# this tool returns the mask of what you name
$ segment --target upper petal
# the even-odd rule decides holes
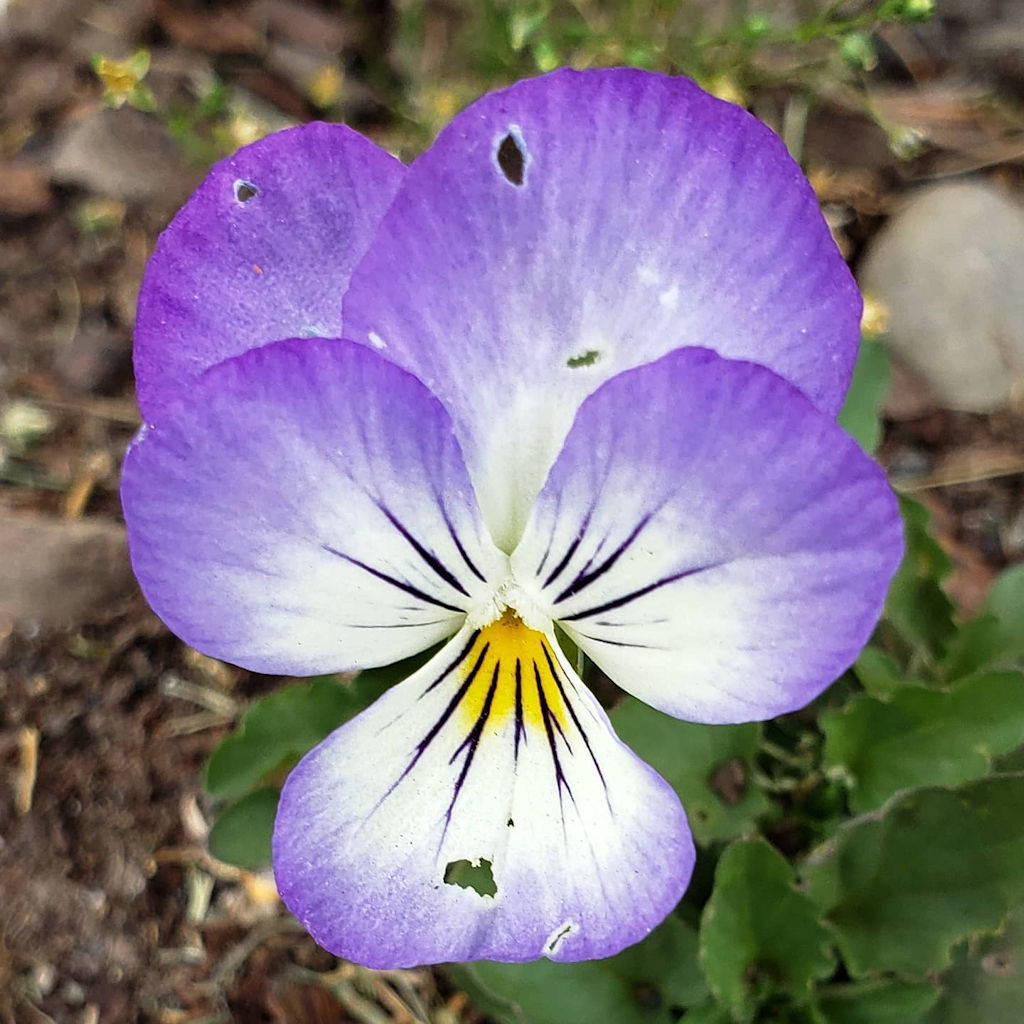
[[[424,649],[456,632],[468,609],[488,591],[483,580],[501,575],[507,563],[486,535],[447,412],[415,378],[355,342],[295,338],[256,349],[214,367],[191,385],[189,396],[166,408],[158,422],[143,429],[125,457],[122,494],[133,566],[150,604],[175,633],[203,652],[260,671],[306,674],[389,663]]]
[[[511,565],[519,582],[534,579],[535,598],[614,681],[647,702],[675,716],[705,722],[734,722],[766,718],[800,707],[831,683],[854,659],[875,624],[903,547],[897,503],[882,473],[853,440],[793,386],[759,365],[723,359],[708,351],[684,349],[611,380],[585,402],[542,491]]]
[[[314,123],[278,132],[246,147],[212,167],[207,178],[161,236],[147,268],[139,299],[134,352],[139,405],[149,420],[209,366],[263,343],[286,337],[341,336],[341,301],[353,267],[362,255],[403,177],[404,165],[346,126]]]
[[[467,627],[427,665],[313,750],[289,776],[281,797],[274,835],[274,869],[282,898],[319,943],[333,952],[371,967],[390,968],[453,960],[591,959],[610,955],[643,937],[668,914],[683,893],[693,867],[694,849],[683,810],[670,786],[617,739],[602,709],[567,665],[554,639],[509,616],[477,631]],[[458,872],[474,867],[485,884],[472,889]]]
[[[681,346],[696,345],[769,366],[801,388],[827,413],[839,410],[858,345],[860,297],[820,214],[814,194],[776,135],[744,111],[707,95],[689,80],[624,69],[585,72],[561,71],[486,96],[461,113],[413,166],[352,280],[344,305],[347,335],[379,346],[426,382],[452,412],[488,522],[500,544],[512,547],[581,399],[606,379]]]

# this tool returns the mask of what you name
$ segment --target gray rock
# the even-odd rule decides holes
[[[0,511],[0,632],[16,627],[59,627],[101,617],[110,605],[132,591],[135,586],[129,563],[124,528],[116,523],[97,520],[61,521]]]
[[[57,140],[51,162],[51,177],[59,183],[77,185],[103,196],[127,202],[161,202],[173,208],[187,197],[194,176],[185,170],[181,152],[156,119],[129,107],[117,109],[99,108],[91,111],[67,126]]]
[[[876,237],[861,267],[860,286],[887,304],[890,314],[886,341],[896,360],[923,380],[944,408],[985,414],[1007,405],[1016,388],[1024,387],[1024,208],[987,183],[968,181],[931,186],[915,194]]]

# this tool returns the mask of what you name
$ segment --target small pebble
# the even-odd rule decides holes
[[[889,310],[888,331],[884,338],[896,360],[923,380],[944,408],[979,413],[992,412],[1007,405],[1024,380],[1024,206],[983,180],[939,184],[917,192],[874,239],[860,270],[862,289],[882,301]]]

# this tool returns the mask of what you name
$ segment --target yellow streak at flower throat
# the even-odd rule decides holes
[[[512,609],[506,608],[501,617],[481,629],[472,649],[463,661],[460,671],[463,680],[474,677],[459,706],[460,716],[467,727],[471,727],[484,713],[490,696],[487,724],[488,731],[500,730],[510,718],[519,714],[522,724],[544,732],[547,727],[546,718],[561,731],[566,727],[567,713],[558,676],[563,676],[555,652],[544,634],[527,626]]]

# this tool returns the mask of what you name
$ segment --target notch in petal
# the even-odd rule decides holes
[[[602,710],[566,662],[552,636],[528,628],[510,612],[478,631],[466,626],[430,663],[315,748],[290,775],[283,791],[273,838],[275,871],[282,898],[319,943],[332,952],[371,967],[390,968],[454,960],[588,959],[611,955],[642,938],[668,914],[683,893],[693,867],[694,849],[683,811],[672,788],[616,738]]]
[[[616,683],[657,708],[684,719],[722,723],[768,718],[803,706],[848,667],[870,635],[903,549],[897,502],[882,472],[840,428],[791,385],[763,367],[685,348],[609,381],[585,402],[534,508],[526,533],[511,562],[518,581],[535,579],[535,599]]]
[[[447,413],[415,378],[355,342],[294,338],[255,349],[211,369],[153,425],[144,428],[126,456],[122,492],[134,570],[151,605],[177,635],[206,653],[259,671],[308,674],[389,663],[418,652],[456,633],[467,611],[508,563],[488,539]]]
[[[487,95],[461,113],[412,167],[351,282],[344,304],[347,336],[366,342],[379,338],[391,358],[415,372],[451,408],[488,523],[501,547],[512,548],[582,398],[615,374],[683,346],[698,346],[768,366],[804,390],[821,409],[835,415],[847,388],[859,341],[860,295],[830,235],[811,188],[777,136],[745,111],[708,95],[688,80],[622,68],[579,72],[566,69]]]
[[[147,268],[139,299],[134,354],[139,403],[145,419],[151,420],[208,367],[263,343],[286,337],[338,337],[341,333],[341,303],[352,269],[364,252],[405,173],[404,165],[346,126],[314,123],[278,132],[244,148],[214,166],[201,186],[162,234]]]

